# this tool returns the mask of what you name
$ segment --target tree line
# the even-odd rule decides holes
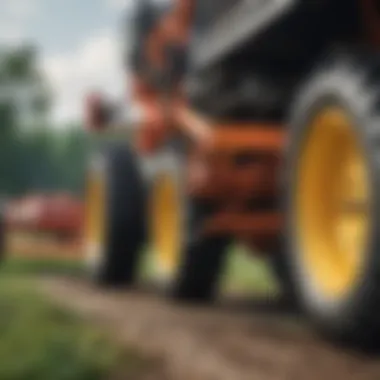
[[[19,196],[33,192],[53,192],[59,190],[64,190],[80,194],[83,188],[83,180],[85,175],[86,159],[88,152],[91,148],[91,137],[85,132],[80,123],[68,125],[64,128],[57,128],[53,125],[49,116],[51,104],[54,100],[49,89],[49,85],[38,67],[38,56],[37,51],[34,47],[24,46],[16,48],[10,48],[0,47],[0,196],[10,197]]]

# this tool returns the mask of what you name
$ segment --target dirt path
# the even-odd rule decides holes
[[[155,380],[285,380],[380,380],[380,359],[371,359],[344,352],[332,347],[315,336],[293,316],[271,311],[270,305],[261,308],[257,303],[223,303],[212,308],[194,308],[174,306],[158,298],[144,292],[115,293],[96,290],[84,283],[65,279],[44,279],[41,283],[42,288],[53,300],[110,329],[116,338],[126,344],[135,346],[147,353],[161,358],[163,362],[163,373],[154,377]]]

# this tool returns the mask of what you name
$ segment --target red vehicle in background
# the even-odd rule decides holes
[[[1,259],[4,253],[5,237],[5,226],[4,209],[4,205],[1,201],[0,203],[0,257]]]
[[[44,195],[38,194],[29,196],[11,201],[5,206],[5,222],[8,228],[12,230],[47,233],[63,239],[74,239],[79,237],[81,233],[83,206],[81,201],[70,194],[62,193],[60,194]]]

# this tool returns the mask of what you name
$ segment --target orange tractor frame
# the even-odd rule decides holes
[[[204,3],[192,0],[177,0],[156,21],[139,45],[139,63],[132,68],[132,108],[137,108],[140,116],[132,144],[137,154],[121,153],[119,147],[110,154],[97,154],[90,164],[86,242],[93,275],[104,282],[115,284],[130,284],[134,280],[137,258],[143,242],[149,241],[158,254],[165,285],[178,298],[189,300],[209,299],[214,293],[222,262],[220,257],[230,242],[236,240],[269,258],[288,298],[305,310],[321,331],[337,339],[367,347],[373,345],[374,335],[380,335],[380,316],[374,311],[380,290],[380,273],[372,268],[380,264],[378,235],[380,222],[372,210],[380,211],[376,193],[379,162],[376,158],[376,121],[380,111],[377,106],[380,35],[380,8],[376,0],[314,1],[284,0],[220,2],[221,11],[197,43],[198,55],[189,48],[196,22],[195,13]],[[197,61],[201,72],[197,87],[206,87],[208,79],[218,70],[222,73],[220,83],[244,70],[251,75],[257,66],[259,94],[252,102],[252,109],[264,99],[272,85],[285,113],[273,112],[269,118],[254,112],[248,117],[234,117],[234,113],[216,116],[200,102],[189,100],[185,69],[177,78],[171,64],[185,52]],[[98,96],[91,96],[87,104],[88,127],[98,131],[110,125],[110,112]],[[189,208],[202,216],[184,233],[179,231],[193,216]],[[223,102],[221,88],[206,100]],[[178,257],[174,275],[168,268],[173,255]],[[136,167],[143,167],[146,161],[149,168],[144,175],[138,175]],[[131,168],[132,157],[143,164]],[[151,80],[156,74],[165,74],[160,81]],[[247,25],[244,20],[250,11],[252,20]],[[302,39],[302,31],[310,40],[306,45]],[[151,77],[140,66],[149,66]],[[168,47],[178,55],[168,55]],[[133,200],[133,205],[127,205],[127,197]],[[334,46],[344,46],[338,53]],[[290,78],[293,86],[286,87]],[[323,24],[324,30],[315,30]]]

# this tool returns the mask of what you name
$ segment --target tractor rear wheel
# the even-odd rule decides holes
[[[133,284],[138,271],[139,258],[145,241],[145,186],[141,174],[137,158],[127,145],[110,145],[103,150],[97,153],[91,158],[87,176],[86,210],[84,232],[86,265],[93,280],[98,283],[108,286],[125,286]]]
[[[291,122],[285,183],[286,188],[287,246],[289,266],[302,306],[321,331],[340,341],[365,348],[375,348],[374,343],[379,344],[380,334],[380,235],[380,114],[378,90],[380,63],[372,57],[359,63],[357,59],[344,58],[326,67],[307,84],[296,103]]]
[[[150,206],[150,228],[152,248],[158,274],[157,278],[164,286],[167,294],[170,298],[181,301],[200,302],[212,301],[217,291],[218,284],[229,245],[230,240],[226,237],[203,236],[199,232],[203,222],[211,213],[207,206],[187,196],[184,176],[185,167],[180,155],[172,151],[166,151],[157,159],[154,177],[151,187]]]

